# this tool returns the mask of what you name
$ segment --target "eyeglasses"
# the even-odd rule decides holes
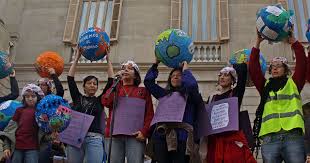
[[[219,73],[218,76],[219,77],[223,76],[226,77],[230,76],[230,73],[228,72],[224,73]]]
[[[283,64],[273,64],[272,63],[271,68],[279,68],[283,67]]]

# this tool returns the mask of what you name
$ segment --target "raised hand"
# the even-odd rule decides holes
[[[50,75],[55,74],[56,74],[55,69],[53,68],[49,68],[47,69]]]
[[[12,73],[8,76],[12,77],[15,77],[16,73],[14,69],[13,69]]]

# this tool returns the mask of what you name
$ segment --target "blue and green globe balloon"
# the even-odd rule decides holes
[[[244,63],[248,64],[249,62],[250,57],[251,53],[251,50],[247,49],[242,49],[240,50],[239,50],[235,52],[230,56],[230,61],[229,59],[230,64],[237,64]],[[260,57],[259,60],[262,72],[264,76],[267,70],[267,64],[266,60],[263,55],[264,54],[260,53]]]
[[[0,104],[0,130],[2,131],[8,124],[11,119],[15,113],[15,111],[19,108],[23,106],[21,102],[13,100],[9,100]]]
[[[261,9],[257,12],[256,26],[258,30],[259,33],[266,39],[273,42],[277,42],[282,41],[289,36],[289,33],[293,26],[291,17],[294,13],[291,11],[287,11],[279,4],[275,5],[273,5],[265,7]]]
[[[180,66],[180,65],[183,61],[187,61],[188,63],[192,60],[194,51],[193,44],[193,43],[191,39],[186,33],[179,29],[168,29],[160,34],[157,39],[155,43],[155,54],[157,59],[167,66],[172,68],[176,68]]]
[[[6,52],[2,51],[0,51],[0,79],[2,79],[8,76],[9,76],[9,74],[13,72],[13,66],[11,62],[9,61],[9,57]]]
[[[91,27],[86,31],[82,33],[79,39],[79,47],[80,47],[82,51],[82,55],[87,59],[91,61],[96,61],[101,59],[105,57],[107,54],[110,44],[110,39],[107,33],[101,29],[97,27]]]
[[[68,126],[70,122],[71,118],[71,110],[69,105],[68,102],[61,97],[56,95],[51,94],[46,96],[38,103],[37,108],[35,114],[36,121],[40,129],[46,133],[57,132],[61,132],[65,130]]]

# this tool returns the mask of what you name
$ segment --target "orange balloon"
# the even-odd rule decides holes
[[[48,71],[49,68],[54,68],[55,70],[56,75],[59,76],[61,75],[64,69],[64,60],[58,53],[51,51],[47,51],[42,53],[37,57],[37,58],[34,64],[35,67],[38,74],[43,78],[49,78],[50,76],[49,72]]]

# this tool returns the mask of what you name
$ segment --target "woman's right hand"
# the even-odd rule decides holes
[[[9,149],[5,149],[7,150],[4,150],[4,156],[7,160],[8,159],[11,157],[11,151]]]
[[[160,62],[161,61],[156,58],[155,60],[155,64],[159,64]]]
[[[82,49],[81,48],[80,49],[78,45],[74,45],[72,48],[73,48],[75,59],[75,61],[78,61],[80,58],[82,53]]]
[[[15,77],[15,73],[16,75],[14,68],[12,72],[9,76],[11,77]]]
[[[255,48],[259,49],[261,42],[265,40],[264,39],[261,35],[258,30],[256,30],[257,36]]]

